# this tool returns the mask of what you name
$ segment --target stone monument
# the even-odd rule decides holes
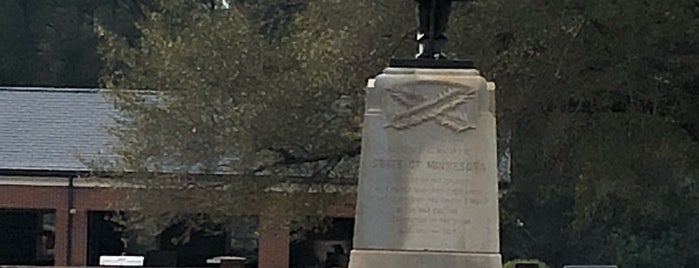
[[[350,268],[430,268],[437,267],[500,268],[496,142],[495,85],[483,78],[470,61],[452,61],[437,57],[430,59],[392,60],[390,66],[368,83],[361,157],[353,249],[350,256]]]

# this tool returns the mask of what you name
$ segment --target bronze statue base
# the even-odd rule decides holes
[[[413,59],[399,58],[394,58],[390,60],[389,66],[397,68],[421,68],[444,69],[472,69],[476,67],[473,61],[467,60],[438,60],[422,58]]]

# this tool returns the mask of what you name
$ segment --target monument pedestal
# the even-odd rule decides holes
[[[500,268],[498,210],[494,84],[486,81],[476,69],[420,68],[389,67],[368,86],[363,135],[354,241],[350,259],[350,268],[379,268],[445,267]]]
[[[391,268],[395,267],[416,268],[428,268],[432,267],[437,268],[486,268],[501,267],[501,259],[499,254],[458,253],[452,252],[433,252],[427,251],[423,252],[388,250],[354,250],[351,252],[350,267],[368,267]]]

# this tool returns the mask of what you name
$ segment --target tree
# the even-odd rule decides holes
[[[697,30],[697,10],[693,1],[668,2],[608,1],[505,1],[480,2],[489,11],[456,34],[472,38],[457,38],[460,47],[477,49],[473,55],[498,85],[498,107],[499,133],[512,136],[513,177],[503,201],[503,252],[507,257],[535,257],[557,266],[568,263],[612,263],[632,267],[685,267],[697,258],[686,246],[696,239],[688,228],[697,224],[695,212],[698,171],[697,93],[695,84],[697,67],[697,38],[690,33]]]
[[[302,4],[283,1],[239,3],[226,9],[184,1],[159,1],[138,26],[141,37],[134,43],[105,29],[99,32],[105,42],[99,49],[108,68],[102,80],[106,87],[114,90],[115,102],[125,117],[113,131],[120,143],[115,149],[123,158],[121,170],[143,172],[127,176],[133,182],[153,188],[167,188],[157,195],[131,195],[141,212],[178,222],[186,211],[203,211],[207,213],[206,220],[223,222],[233,215],[250,213],[250,206],[274,207],[291,222],[316,226],[317,221],[306,216],[317,216],[337,198],[314,195],[308,200],[301,194],[285,193],[281,201],[262,194],[274,183],[295,178],[317,185],[331,181],[354,180],[356,173],[363,94],[361,84],[387,61],[389,53],[398,43],[388,46],[371,41],[385,39],[382,34],[400,31],[400,37],[408,30],[400,27],[384,32],[372,26],[380,25],[388,30],[399,23],[389,19],[387,10],[398,3],[382,4],[366,1],[339,4],[332,1],[312,1]],[[181,201],[182,207],[163,206],[143,200],[156,197]],[[348,27],[354,20],[375,13],[376,17],[352,28]],[[344,14],[338,20],[330,20],[332,12]],[[155,175],[152,171],[166,171],[167,175]],[[191,227],[197,228],[199,221],[192,221]],[[275,14],[268,10],[281,7]]]
[[[82,87],[97,87],[101,63],[96,51],[98,39],[93,32],[93,22],[98,19],[107,27],[119,33],[133,38],[135,31],[132,23],[141,16],[137,2],[124,0],[106,1],[78,0],[50,1],[25,0],[9,0],[0,2],[0,85],[17,86]],[[138,1],[144,4],[148,1]]]

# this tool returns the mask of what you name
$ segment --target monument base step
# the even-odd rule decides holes
[[[500,254],[481,254],[469,253],[447,252],[396,251],[382,250],[351,250],[349,268],[458,268],[500,268],[502,267]]]

